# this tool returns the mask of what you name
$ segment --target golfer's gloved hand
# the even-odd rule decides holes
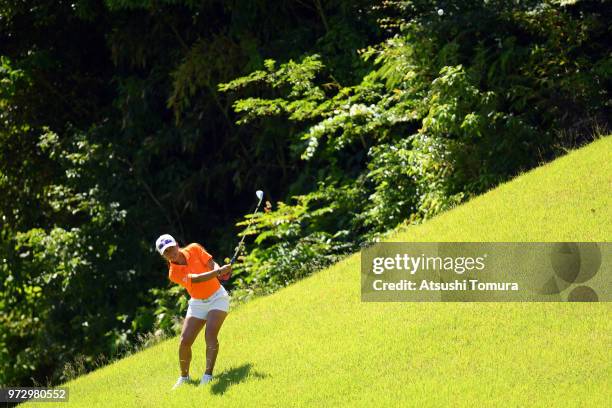
[[[232,265],[230,264],[226,264],[219,268],[219,274],[218,278],[223,281],[227,281],[231,276],[232,272]]]

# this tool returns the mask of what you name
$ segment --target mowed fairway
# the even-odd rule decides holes
[[[360,299],[360,257],[358,253],[281,291],[233,309],[220,333],[220,350],[215,371],[215,380],[206,387],[186,386],[176,391],[169,391],[178,376],[177,337],[68,383],[71,401],[63,406],[148,407],[339,406],[607,406],[612,399],[612,304],[600,303],[362,303]],[[609,241],[612,236],[612,137],[607,137],[525,174],[422,225],[404,229],[389,240],[398,241]],[[203,373],[205,344],[202,334],[195,343],[191,375],[196,380]]]

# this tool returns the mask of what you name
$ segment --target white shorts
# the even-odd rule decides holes
[[[208,311],[215,309],[229,312],[230,301],[229,294],[223,286],[219,286],[221,287],[208,298],[204,299],[197,299],[191,298],[188,302],[188,309],[186,314],[186,318],[192,316],[201,319],[206,320],[207,318]]]

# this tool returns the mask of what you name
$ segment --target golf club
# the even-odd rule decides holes
[[[232,264],[234,263],[238,255],[246,235],[243,235],[241,240],[236,248],[235,252],[229,263]],[[254,212],[253,211],[253,216],[257,212],[262,202],[264,195],[263,191],[261,190],[257,190],[256,193],[257,199],[258,197],[258,202]],[[253,220],[252,216],[246,228],[248,230]]]

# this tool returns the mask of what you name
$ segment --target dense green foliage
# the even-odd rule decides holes
[[[282,284],[330,262],[346,250],[353,249],[405,221],[417,224],[517,174],[557,155],[560,147],[579,144],[600,125],[606,127],[611,105],[612,53],[604,38],[610,34],[610,10],[585,1],[573,8],[563,8],[552,2],[465,1],[454,3],[438,13],[435,1],[414,1],[393,3],[397,15],[387,22],[398,31],[384,42],[360,50],[365,61],[374,61],[374,67],[357,85],[326,84],[326,66],[318,54],[307,55],[298,63],[291,61],[276,68],[275,60],[266,60],[263,69],[219,86],[241,96],[233,103],[241,124],[257,123],[265,128],[276,125],[272,118],[281,117],[293,125],[288,137],[297,154],[311,164],[301,176],[317,183],[308,194],[296,196],[295,205],[282,205],[258,218],[254,249],[244,258],[244,279],[236,282],[250,294],[255,280],[263,293],[275,290],[282,276]]]
[[[417,224],[559,153],[565,147],[583,143],[596,127],[608,127],[611,82],[610,9],[601,1],[461,1],[444,4],[432,1],[290,1],[286,2],[85,0],[66,2],[40,1],[0,1],[0,194],[0,383],[28,384],[33,380],[61,381],[63,366],[81,355],[91,369],[98,355],[115,355],[141,333],[174,331],[186,306],[184,291],[167,283],[165,266],[151,245],[159,234],[169,231],[183,243],[200,241],[220,260],[230,253],[246,220],[237,223],[252,206],[254,189],[263,188],[270,203],[245,234],[252,236],[230,283],[236,301],[247,299],[254,293],[269,293],[330,263],[405,221]]]

